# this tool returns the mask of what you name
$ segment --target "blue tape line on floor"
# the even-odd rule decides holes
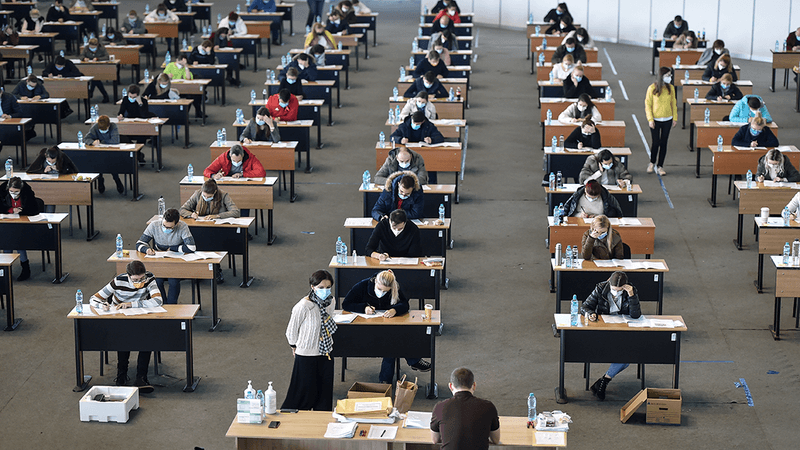
[[[747,384],[744,378],[740,378],[738,383],[734,383],[737,388],[742,387],[744,388],[745,395],[747,400],[748,406],[753,407],[754,405],[753,399],[748,385]]]
[[[772,370],[768,370],[767,373],[768,374],[779,374],[779,372],[777,371]]]

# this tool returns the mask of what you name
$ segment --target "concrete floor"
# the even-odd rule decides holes
[[[708,204],[710,161],[706,153],[700,180],[693,176],[695,154],[687,151],[688,130],[673,129],[663,182],[674,207],[669,207],[656,176],[644,174],[647,158],[632,115],[644,126],[643,93],[651,80],[649,49],[603,43],[619,75],[614,75],[601,49],[604,77],[614,86],[617,119],[627,121],[626,141],[633,152],[629,169],[645,192],[640,198],[640,217],[653,217],[658,227],[655,257],[666,259],[671,269],[666,281],[664,313],[683,315],[690,330],[683,334],[681,380],[684,401],[681,427],[645,425],[642,413],[623,425],[618,420],[619,408],[640,390],[633,368],[611,382],[606,402],[597,402],[583,387],[580,365],[568,365],[566,386],[572,401],[557,406],[552,395],[558,379],[558,341],[552,337],[552,295],[548,291],[548,256],[544,247],[546,209],[540,184],[542,173],[535,78],[530,75],[523,32],[481,27],[470,96],[468,154],[460,204],[454,208],[455,248],[449,255],[450,289],[442,294],[444,334],[438,341],[437,378],[444,399],[449,372],[462,364],[477,373],[478,395],[493,400],[501,415],[524,415],[527,392],[536,392],[540,410],[562,409],[573,417],[570,448],[617,449],[623,441],[637,449],[661,441],[669,448],[793,448],[797,439],[799,334],[788,330],[783,341],[774,342],[767,328],[772,320],[772,291],[757,295],[753,286],[757,256],[752,234],[745,233],[746,249],[737,252],[731,241],[736,231],[736,205],[720,192],[721,205],[713,210]],[[418,18],[416,4],[373,0],[369,5],[380,14],[377,48],[370,47],[370,60],[362,59],[360,72],[351,71],[351,90],[343,92],[343,108],[334,110],[335,126],[323,128],[324,149],[312,150],[313,174],[297,173],[299,201],[290,204],[286,195],[275,198],[275,245],[267,247],[263,233],[252,242],[251,272],[257,279],[250,289],[240,289],[229,270],[220,292],[221,325],[215,333],[207,333],[208,319],[198,319],[195,328],[195,374],[203,377],[196,393],[181,393],[182,379],[151,376],[151,381],[166,385],[141,400],[141,407],[126,425],[79,422],[74,380],[74,347],[72,323],[65,318],[78,288],[89,294],[102,287],[115,273],[105,259],[113,251],[115,234],[121,233],[130,249],[163,194],[169,207],[179,207],[177,183],[189,162],[198,170],[209,163],[207,146],[220,126],[230,127],[236,107],[245,107],[251,87],[260,91],[264,68],[277,65],[277,59],[261,59],[262,72],[243,71],[244,87],[228,90],[228,106],[209,105],[209,124],[191,127],[194,146],[185,150],[178,142],[165,146],[163,172],[142,171],[143,200],[133,203],[111,191],[95,197],[99,238],[87,243],[81,230],[64,237],[66,284],[51,285],[52,265],[42,274],[38,254],[32,254],[34,278],[15,285],[17,315],[25,320],[15,333],[2,333],[0,351],[0,438],[3,448],[232,448],[234,440],[223,437],[234,415],[234,403],[251,378],[258,389],[273,381],[282,402],[290,378],[292,358],[283,333],[292,306],[307,291],[307,275],[327,266],[345,217],[360,215],[361,199],[356,190],[364,168],[372,169],[372,148],[386,117],[386,100],[400,65],[405,63]],[[781,143],[796,144],[799,135],[792,91],[769,92],[769,64],[737,60],[743,79],[751,79],[780,127]],[[376,381],[379,361],[364,359],[351,361],[346,382],[335,381],[335,396],[340,399],[353,381]],[[275,54],[301,45],[306,4],[299,1],[294,22],[297,33]],[[669,387],[672,374],[668,367],[649,366],[648,387]],[[87,354],[86,368],[97,384],[112,384],[115,356],[104,377],[98,377],[96,354]],[[182,354],[164,354],[162,371],[180,378],[184,368]],[[67,139],[84,129],[73,114],[63,130]],[[748,408],[743,390],[733,384],[745,377],[756,405]],[[418,396],[414,409],[430,410],[436,402]],[[214,14],[236,7],[230,0],[215,3]],[[766,286],[774,286],[774,270],[765,269]],[[31,145],[30,155],[44,145],[40,136]],[[116,114],[114,106],[100,105],[101,114]],[[183,302],[189,302],[189,283],[184,283]],[[630,100],[625,100],[617,80],[622,80]],[[790,325],[788,306],[784,310],[784,325]],[[594,366],[593,376],[598,378],[604,368]],[[143,2],[133,2],[131,7],[143,11]]]

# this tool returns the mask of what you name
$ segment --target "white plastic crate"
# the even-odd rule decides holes
[[[80,409],[80,421],[92,421],[125,423],[128,421],[130,411],[139,407],[139,391],[138,387],[112,386],[94,386],[82,397],[79,403]],[[98,394],[102,394],[106,397],[106,401],[102,402],[92,400]]]

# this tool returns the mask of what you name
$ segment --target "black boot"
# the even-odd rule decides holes
[[[122,194],[124,191],[124,186],[120,178],[119,177],[115,177],[114,180],[116,184],[116,188],[118,192],[118,193]]]
[[[101,194],[105,192],[105,189],[104,178],[102,174],[98,177],[97,182],[98,180],[98,190]]]
[[[154,391],[154,387],[150,383],[146,376],[142,375],[137,375],[134,385],[138,387],[141,393],[151,393]]]
[[[604,376],[597,380],[590,388],[593,394],[602,402],[605,398],[605,394],[606,388],[611,379]]]
[[[123,368],[118,367],[117,370],[117,375],[114,381],[115,385],[118,386],[125,386],[129,380],[127,374],[127,367]]]
[[[17,279],[17,281],[23,281],[29,279],[31,275],[30,266],[30,262],[28,261],[23,261],[25,262],[21,262],[22,271],[21,272]]]

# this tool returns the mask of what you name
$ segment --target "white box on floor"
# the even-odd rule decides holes
[[[80,407],[80,421],[90,421],[126,423],[128,421],[130,411],[139,407],[139,391],[138,387],[112,386],[94,386],[82,397],[79,403]],[[94,397],[99,394],[104,394],[105,401],[95,401]]]

